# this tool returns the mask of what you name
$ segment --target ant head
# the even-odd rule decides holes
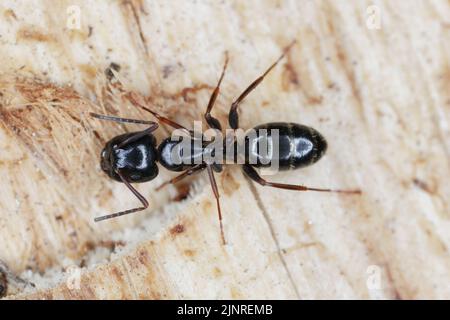
[[[156,140],[153,135],[145,135],[136,139],[131,139],[138,133],[128,133],[115,137],[108,141],[101,153],[101,168],[109,177],[117,181],[122,182],[122,180],[116,172],[120,171],[123,177],[129,182],[145,182],[154,179],[158,174],[158,168],[156,163],[157,159]]]

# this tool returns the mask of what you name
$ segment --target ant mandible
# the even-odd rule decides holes
[[[194,143],[188,144],[191,150],[185,150],[192,162],[175,163],[173,157],[174,149],[181,142],[170,137],[163,140],[161,144],[157,147],[155,138],[152,133],[158,128],[158,122],[130,119],[90,113],[95,118],[123,123],[132,123],[150,125],[146,130],[123,134],[115,137],[107,142],[101,153],[101,168],[110,178],[124,183],[141,202],[143,206],[95,218],[96,222],[128,214],[146,209],[149,202],[130,184],[150,181],[158,175],[157,161],[168,170],[182,173],[161,185],[157,190],[168,184],[173,184],[188,176],[206,169],[216,201],[222,242],[226,243],[223,230],[221,209],[219,199],[219,193],[213,173],[222,171],[222,163],[203,161],[194,165],[193,157],[203,156],[207,151],[203,144],[200,149],[194,147]],[[324,137],[313,128],[294,123],[274,122],[260,125],[253,128],[257,133],[260,129],[266,129],[270,137],[271,130],[278,130],[279,135],[278,158],[273,160],[278,161],[280,170],[295,169],[313,164],[321,158],[327,149],[327,143]],[[360,194],[361,190],[348,190],[313,188],[305,186],[270,182],[262,178],[255,169],[268,166],[271,162],[263,164],[260,160],[261,156],[260,151],[256,146],[260,136],[250,139],[246,138],[244,144],[245,151],[251,153],[259,161],[250,163],[247,155],[242,166],[244,174],[249,178],[263,186],[300,191],[309,191],[332,192],[352,194]],[[260,76],[249,85],[231,105],[228,118],[230,127],[234,130],[238,129],[238,107],[250,92],[255,89],[288,52],[295,42],[286,47],[278,59]],[[228,54],[226,54],[225,62],[218,82],[210,98],[204,117],[209,127],[216,130],[221,131],[220,121],[211,115],[228,63]],[[159,122],[190,133],[193,140],[192,132],[179,124],[158,114],[133,98],[136,105],[155,116]],[[237,142],[234,138],[231,146],[233,153],[233,159],[236,163]],[[230,142],[225,140],[224,144],[230,147]],[[176,153],[183,153],[182,147]]]

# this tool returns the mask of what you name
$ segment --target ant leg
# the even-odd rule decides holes
[[[170,126],[173,128],[178,129],[184,130],[190,134],[191,136],[192,134],[191,130],[190,130],[179,124],[167,118],[148,108],[138,101],[137,100],[134,94],[130,94],[129,97],[133,103],[142,109],[150,113],[156,118],[157,118],[159,122]]]
[[[220,228],[220,232],[223,245],[227,244],[226,243],[224,235],[222,220],[221,207],[220,208],[219,193],[218,188],[214,177],[214,173],[211,166],[207,164],[207,169],[209,177],[210,182],[215,196],[217,205],[218,213]]]
[[[95,218],[94,221],[97,222],[121,216],[139,211],[145,210],[148,206],[148,201],[130,184],[120,172],[121,171],[116,171],[117,175],[118,174],[122,181],[129,189],[141,202],[143,206],[111,214],[98,217]]]
[[[150,127],[142,131],[138,132],[127,139],[123,141],[118,145],[117,144],[116,148],[119,148],[129,143],[137,140],[146,135],[150,134],[158,128],[158,124],[156,122],[150,121],[131,119],[123,118],[112,116],[96,114],[91,112],[90,115],[93,117],[98,119],[112,121],[121,123],[125,123],[144,124],[150,125]]]
[[[255,89],[263,80],[268,73],[274,68],[287,53],[295,43],[294,39],[283,51],[283,52],[277,60],[259,77],[250,84],[232,104],[230,108],[229,115],[229,124],[232,129],[237,129],[239,126],[239,122],[237,109],[239,105],[251,91]]]
[[[184,130],[188,133],[191,134],[191,130],[190,130],[183,126],[165,117],[160,115],[154,111],[141,105],[140,107],[144,110],[150,113],[156,118],[158,119],[158,121],[162,123],[170,126],[176,129],[179,129]]]
[[[204,116],[210,128],[221,130],[221,125],[218,119],[215,118],[211,116],[211,111],[215,103],[215,102],[220,90],[220,86],[224,76],[228,63],[229,59],[228,56],[228,52],[226,52],[225,55],[225,60],[222,72],[216,87],[215,88],[211,96]]]
[[[141,120],[124,118],[106,115],[103,115],[95,113],[90,112],[89,114],[93,117],[101,120],[114,121],[112,122],[125,123],[143,124],[152,125],[156,123],[152,121]]]
[[[168,184],[174,184],[178,182],[184,178],[200,171],[206,168],[204,164],[199,164],[185,171],[184,172],[168,181],[165,182],[155,189],[158,191]]]
[[[332,192],[350,194],[361,194],[361,190],[349,190],[331,189],[313,188],[300,185],[296,185],[277,183],[269,182],[260,177],[256,170],[252,166],[247,164],[248,165],[243,165],[243,170],[247,177],[248,177],[259,184],[263,186],[268,186],[283,189],[301,191],[311,191],[328,192]]]

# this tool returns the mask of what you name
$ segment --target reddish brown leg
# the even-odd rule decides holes
[[[228,52],[226,52],[225,55],[225,60],[222,72],[216,87],[215,88],[211,96],[204,116],[210,128],[221,130],[221,125],[218,119],[215,118],[211,116],[211,111],[215,103],[217,97],[220,91],[220,86],[224,76],[228,63],[229,59],[228,58]]]
[[[204,164],[199,164],[185,171],[184,172],[168,181],[165,182],[155,189],[158,191],[168,184],[174,184],[178,182],[184,178],[191,175],[196,173],[204,169],[206,165]]]
[[[261,185],[283,189],[301,191],[311,191],[328,192],[332,192],[350,194],[361,194],[361,190],[349,190],[331,189],[313,188],[300,185],[296,185],[277,183],[269,182],[260,177],[259,175],[253,167],[249,165],[243,165],[243,170],[246,175],[251,179]]]
[[[118,174],[122,181],[128,188],[141,202],[143,206],[111,214],[98,217],[94,219],[95,223],[100,221],[109,219],[125,215],[139,211],[145,210],[148,206],[148,201],[130,184],[120,172],[121,171],[116,171],[117,175]]]
[[[167,118],[150,109],[145,106],[140,102],[137,100],[134,94],[129,94],[131,95],[128,95],[131,101],[136,105],[142,109],[150,113],[156,118],[157,118],[159,122],[170,126],[176,129],[180,129],[185,130],[191,135],[191,131],[178,123]]]
[[[212,189],[216,199],[216,201],[218,212],[219,222],[220,228],[220,232],[223,245],[225,245],[226,241],[224,235],[222,220],[221,207],[220,208],[219,193],[218,188],[214,177],[214,173],[212,167],[209,165],[207,165],[207,169]]]
[[[251,91],[255,89],[263,80],[264,78],[284,57],[294,44],[295,40],[286,47],[281,55],[264,73],[250,84],[232,104],[229,113],[229,124],[232,129],[237,129],[239,126],[238,113],[237,109],[239,105]]]

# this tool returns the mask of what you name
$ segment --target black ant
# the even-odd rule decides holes
[[[158,128],[157,122],[122,118],[91,113],[94,118],[124,123],[132,123],[150,125],[146,130],[123,134],[115,137],[108,142],[101,153],[101,168],[108,176],[117,181],[124,183],[141,202],[143,206],[95,218],[96,222],[143,210],[148,207],[148,201],[130,184],[150,181],[158,175],[158,161],[166,168],[171,171],[184,171],[179,175],[161,185],[158,189],[170,183],[175,183],[188,176],[206,169],[216,200],[222,241],[225,245],[218,189],[213,172],[222,172],[222,163],[202,161],[200,164],[193,161],[195,157],[202,156],[211,151],[202,144],[200,148],[195,148],[193,133],[179,124],[154,112],[140,103],[135,101],[139,107],[155,116],[160,122],[176,129],[181,129],[191,134],[190,150],[184,150],[189,155],[190,162],[176,163],[173,158],[174,154],[183,155],[183,148],[175,149],[181,142],[170,137],[163,140],[161,144],[157,147],[155,138],[152,133]],[[313,164],[321,158],[327,149],[327,143],[324,137],[313,128],[294,123],[274,122],[257,126],[253,128],[257,133],[261,129],[266,129],[270,138],[272,130],[278,130],[279,136],[278,157],[265,163],[261,161],[263,157],[257,145],[261,137],[258,135],[252,139],[246,137],[244,142],[245,158],[243,165],[243,171],[247,177],[261,185],[289,190],[306,191],[334,192],[352,194],[360,194],[361,190],[338,190],[308,187],[304,186],[270,182],[263,179],[255,169],[270,166],[272,160],[276,160],[279,164],[279,170],[295,169]],[[279,58],[259,77],[250,84],[231,105],[228,118],[230,127],[234,130],[238,129],[238,107],[248,94],[258,86],[267,75],[280,61],[287,53],[294,43],[287,47]],[[218,82],[210,98],[204,117],[209,127],[221,132],[221,123],[211,115],[228,63],[228,55],[226,55],[224,66]],[[233,138],[230,145],[230,139],[224,138],[224,155],[227,147],[232,149],[234,163],[237,163],[238,142]],[[250,155],[257,159],[256,163],[249,161]]]

